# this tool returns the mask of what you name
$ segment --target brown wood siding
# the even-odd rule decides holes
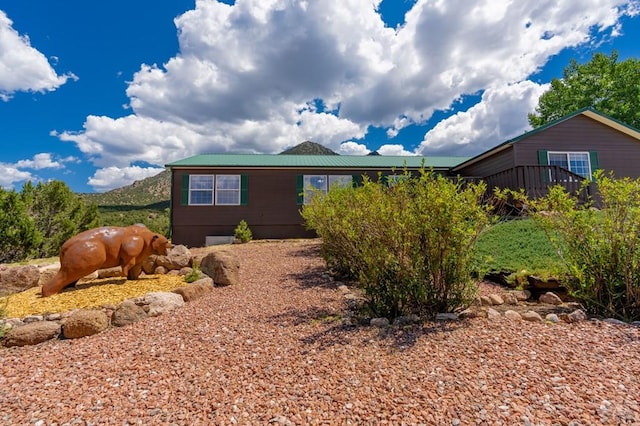
[[[513,147],[508,147],[503,150],[493,155],[458,171],[461,176],[472,177],[484,177],[504,170],[515,166],[515,162],[513,154]]]
[[[231,236],[240,221],[245,220],[252,232],[254,239],[262,239],[275,238],[279,239],[313,237],[315,232],[307,230],[300,212],[302,205],[297,205],[297,177],[302,174],[313,175],[359,175],[366,174],[372,179],[377,179],[377,171],[329,170],[278,169],[248,170],[213,169],[183,170],[173,170],[173,184],[171,200],[172,243],[194,247],[204,246],[206,236]],[[245,174],[248,179],[247,205],[237,206],[195,206],[181,205],[181,183],[183,177],[194,174],[214,175],[219,174]]]
[[[587,152],[594,151],[598,152],[599,167],[604,170],[613,171],[617,177],[640,178],[640,141],[617,130],[582,115],[578,115],[564,122],[559,123],[537,134],[533,135],[515,143],[515,157],[519,165],[538,165],[538,150],[557,151],[574,151]]]

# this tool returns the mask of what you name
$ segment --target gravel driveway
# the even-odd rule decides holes
[[[594,321],[551,325],[479,318],[449,323],[432,323],[406,328],[343,327],[340,318],[344,304],[336,284],[326,279],[317,241],[261,242],[230,246],[241,258],[241,286],[217,288],[211,294],[169,314],[82,339],[52,341],[32,347],[0,348],[0,424],[162,425],[303,424],[553,425],[640,424],[640,329]]]

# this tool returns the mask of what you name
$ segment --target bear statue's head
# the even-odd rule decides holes
[[[151,241],[151,246],[154,254],[161,255],[167,255],[169,250],[172,248],[172,244],[167,238],[163,236],[158,234],[154,234]]]

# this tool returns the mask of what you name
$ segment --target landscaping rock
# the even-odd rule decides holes
[[[516,305],[518,304],[518,300],[514,293],[512,292],[507,292],[502,295],[502,298],[505,304],[512,305]]]
[[[561,314],[559,316],[560,318],[569,323],[573,323],[587,320],[588,318],[586,314],[583,310],[579,309],[567,314],[566,317]]]
[[[554,323],[554,324],[559,322],[559,318],[557,314],[550,313],[545,316],[545,321],[552,323]]]
[[[110,268],[102,269],[101,269],[97,271],[97,278],[100,279],[117,277],[121,277],[122,275],[122,268],[119,266]]]
[[[5,265],[0,265],[0,297],[24,291],[30,288],[38,286],[40,276],[40,272],[38,268],[32,265],[9,267]]]
[[[106,313],[101,310],[78,310],[64,321],[62,328],[63,336],[68,339],[79,338],[97,334],[107,329],[109,325],[109,321]]]
[[[388,319],[384,317],[379,317],[381,318],[372,318],[370,321],[370,325],[375,327],[379,327],[381,328],[386,327],[390,324]]]
[[[487,296],[480,296],[479,301],[480,299],[480,305],[483,306],[492,306],[493,304],[492,299]]]
[[[500,295],[496,294],[491,294],[487,297],[491,300],[491,304],[494,305],[500,305],[504,304],[504,300],[503,299]]]
[[[40,321],[13,328],[7,334],[2,341],[2,344],[6,347],[34,345],[51,339],[56,338],[60,335],[61,327],[57,322],[49,321]]]
[[[186,246],[182,245],[176,245],[171,248],[166,256],[158,255],[150,255],[143,264],[143,271],[148,274],[155,273],[157,267],[163,267],[168,271],[175,270],[179,270],[182,268],[192,266],[192,254]]]
[[[207,254],[201,261],[200,268],[204,273],[213,279],[215,285],[218,286],[237,285],[239,282],[239,275],[240,263],[238,257],[234,254],[228,251],[222,250],[216,250]]]
[[[153,292],[145,295],[144,302],[148,307],[148,316],[157,316],[174,309],[183,306],[185,302],[182,296],[178,294],[170,292]]]
[[[534,311],[528,311],[523,314],[522,315],[522,319],[526,321],[535,322],[543,322],[541,315]]]
[[[542,303],[553,305],[560,305],[563,303],[559,296],[552,292],[546,292],[546,293],[540,296],[539,298],[539,302]]]
[[[516,290],[509,293],[514,295],[518,301],[525,301],[529,300],[531,296],[531,292],[528,290]]]
[[[207,277],[194,282],[194,283],[174,289],[173,292],[182,296],[184,302],[189,302],[193,300],[197,299],[212,291],[213,289],[213,281],[211,278]]]
[[[148,315],[142,307],[137,305],[134,301],[130,300],[125,300],[117,307],[113,313],[111,323],[115,326],[119,327],[127,325],[145,319]]]
[[[506,310],[504,316],[512,320],[522,320],[522,316],[518,312],[511,310]]]
[[[486,312],[487,314],[487,318],[493,320],[501,317],[501,316],[499,312],[492,308],[488,308]]]
[[[454,321],[458,320],[458,315],[455,313],[437,313],[436,316],[435,320],[438,321]]]

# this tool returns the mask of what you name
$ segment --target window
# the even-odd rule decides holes
[[[330,189],[335,186],[340,187],[347,187],[352,185],[352,175],[304,175],[301,180],[302,188],[299,188],[299,192],[303,192],[303,204],[309,204],[315,194],[321,193],[324,194]]]
[[[592,171],[590,161],[590,154],[587,152],[548,152],[548,164],[562,167],[587,179],[591,179],[591,175]]]
[[[185,175],[183,180],[181,202],[182,205],[191,205],[195,206],[202,205],[215,205],[224,206],[247,205],[247,175]]]
[[[214,175],[191,175],[189,178],[189,205],[213,205],[213,189]]]
[[[240,205],[240,193],[241,189],[240,180],[240,175],[217,175],[215,188],[216,190],[215,205]]]

